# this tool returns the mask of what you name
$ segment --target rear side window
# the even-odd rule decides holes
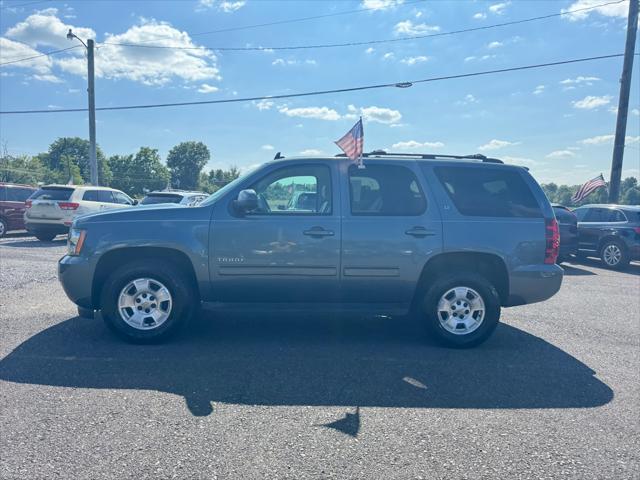
[[[160,195],[147,195],[140,203],[143,205],[157,204],[170,203],[179,203],[182,199],[182,195],[171,195],[164,194]]]
[[[82,198],[84,201],[88,201],[97,202],[98,200],[98,191],[96,190],[88,190],[86,191],[85,191]]]
[[[582,221],[587,222],[608,222],[608,210],[601,208],[591,208],[587,210],[587,211],[582,220]]]
[[[475,216],[502,217],[543,217],[540,207],[527,184],[517,171],[478,167],[436,167],[435,172],[457,209],[462,215]]]
[[[45,187],[40,189],[35,193],[31,196],[31,200],[45,200],[64,201],[69,199],[74,191],[74,188],[56,187]]]
[[[627,220],[626,216],[620,211],[618,210],[609,210],[607,217],[607,221],[610,222],[626,222]]]
[[[403,216],[417,216],[423,214],[426,208],[426,200],[415,174],[407,167],[396,165],[368,165],[363,170],[353,165],[349,167],[349,176],[351,211],[352,215]]]
[[[575,215],[568,211],[562,208],[556,208],[558,207],[554,208],[554,212],[557,220],[561,223],[575,223],[576,219]]]

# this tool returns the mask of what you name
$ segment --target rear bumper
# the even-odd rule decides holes
[[[89,309],[97,309],[92,303],[92,292],[93,276],[95,268],[94,262],[87,258],[80,256],[72,256],[66,255],[58,261],[58,278],[68,298],[77,305]]]
[[[44,233],[67,234],[69,231],[70,226],[62,224],[52,223],[48,223],[26,222],[25,227],[28,232],[33,234]]]
[[[529,265],[519,267],[511,271],[509,285],[509,296],[504,306],[514,306],[528,304],[543,301],[553,296],[561,287],[563,276],[563,269],[557,265],[548,265]]]

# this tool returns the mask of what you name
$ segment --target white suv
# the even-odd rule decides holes
[[[40,240],[49,241],[59,234],[64,234],[68,232],[74,218],[80,215],[99,212],[106,209],[129,207],[138,203],[121,191],[105,187],[64,185],[50,185],[43,186],[26,201],[26,209],[24,217],[26,229]]]

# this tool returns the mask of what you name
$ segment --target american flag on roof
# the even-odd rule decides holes
[[[351,160],[356,161],[361,164],[362,160],[364,135],[363,128],[362,117],[342,138],[335,142]]]
[[[580,187],[571,199],[575,203],[579,202],[585,198],[590,194],[599,188],[606,187],[606,183],[602,174],[588,181]]]

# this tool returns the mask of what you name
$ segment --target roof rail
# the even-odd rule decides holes
[[[407,157],[425,159],[464,159],[478,160],[487,163],[494,163],[503,164],[503,161],[495,158],[490,158],[480,154],[462,155],[464,156],[454,155],[434,154],[412,153],[397,153],[387,152],[383,150],[375,150],[368,153],[363,153],[363,158],[388,157]],[[335,155],[335,157],[346,157],[345,153]]]

